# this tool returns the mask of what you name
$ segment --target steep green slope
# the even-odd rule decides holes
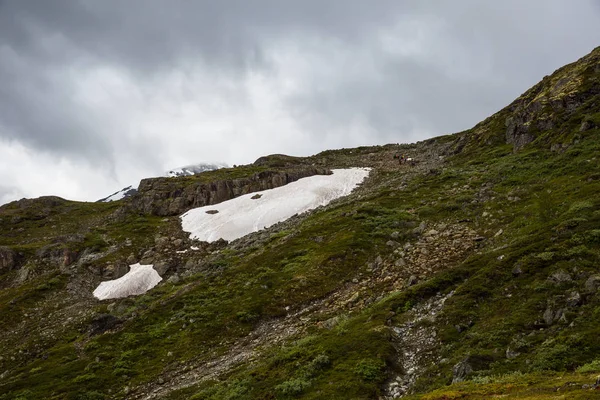
[[[600,188],[600,49],[547,77],[506,108],[468,131],[409,145],[393,145],[329,151],[301,160],[274,155],[242,170],[289,167],[288,163],[326,167],[368,166],[374,168],[368,180],[350,196],[232,243],[194,244],[181,231],[176,217],[163,218],[132,212],[126,201],[107,204],[74,203],[60,199],[30,200],[1,207],[0,315],[3,321],[0,342],[0,399],[110,399],[114,398],[223,399],[371,399],[400,397],[435,399],[507,397],[512,398],[592,398],[598,392],[592,387],[600,370]],[[125,264],[142,260],[161,265],[165,281],[145,295],[101,303],[90,296],[99,281],[122,275]],[[399,151],[419,161],[415,166],[399,165],[392,155]],[[191,243],[201,249],[189,251]]]

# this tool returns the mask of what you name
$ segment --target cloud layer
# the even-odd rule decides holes
[[[544,76],[564,64],[578,59],[599,44],[600,8],[594,0],[581,0],[575,5],[557,0],[486,2],[471,0],[452,2],[376,0],[285,1],[271,0],[186,1],[132,0],[128,1],[0,0],[0,203],[20,198],[52,194],[80,200],[95,200],[148,176],[157,175],[170,168],[202,161],[226,161],[232,164],[247,163],[266,153],[309,155],[325,149],[392,142],[410,142],[468,128],[505,105]]]

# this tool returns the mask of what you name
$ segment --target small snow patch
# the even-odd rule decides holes
[[[129,297],[127,296],[144,294],[158,284],[162,279],[156,270],[154,270],[153,265],[141,265],[139,263],[130,265],[130,271],[119,279],[102,282],[94,291],[93,295],[100,300]]]
[[[347,195],[368,176],[370,169],[366,168],[352,168],[348,169],[334,169],[332,175],[318,175],[307,177],[280,187],[256,193],[245,195],[214,205],[192,209],[181,216],[183,230],[190,233],[191,238],[203,241],[212,242],[221,238],[230,241],[283,221],[293,216],[326,204],[337,198]],[[206,215],[209,210],[213,215]]]

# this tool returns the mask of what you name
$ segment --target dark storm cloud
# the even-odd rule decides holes
[[[128,1],[74,1],[70,0],[36,1],[15,1],[4,2],[1,34],[18,48],[25,51],[38,50],[40,35],[53,33],[62,35],[82,51],[91,53],[105,60],[129,65],[141,70],[151,70],[167,66],[182,58],[200,56],[210,62],[216,61],[244,68],[250,66],[260,58],[261,40],[292,31],[306,31],[315,30],[347,40],[356,40],[372,27],[393,20],[394,9],[400,8],[396,1],[380,1],[376,6],[360,1],[339,0],[324,2],[314,0],[299,2],[273,0],[193,1],[132,0]]]
[[[14,158],[19,150],[33,159],[36,152],[90,168],[99,167],[120,180],[177,166],[175,154],[186,154],[185,163],[199,161],[218,152],[231,155],[231,164],[268,152],[317,152],[324,146],[338,147],[389,142],[409,142],[468,128],[508,103],[551,71],[584,55],[600,43],[600,6],[596,0],[582,0],[575,3],[556,0],[485,2],[480,1],[316,0],[293,1],[271,0],[183,1],[145,0],[0,0],[0,158],[8,142]],[[119,178],[116,163],[138,163],[127,178]],[[196,153],[190,151],[192,141],[199,149]],[[301,134],[302,144],[294,141]]]
[[[100,127],[86,124],[87,111],[69,96],[68,77],[60,74],[61,70],[79,64],[109,64],[132,70],[134,74],[154,74],[175,68],[188,59],[200,59],[217,69],[223,69],[232,74],[242,74],[253,68],[267,68],[263,60],[263,42],[291,32],[315,30],[347,40],[356,40],[373,26],[391,20],[391,15],[386,10],[396,2],[381,2],[377,8],[362,2],[333,1],[324,4],[320,2],[242,1],[217,2],[211,1],[184,2],[144,1],[19,1],[0,2],[0,120],[6,128],[0,134],[6,138],[17,139],[45,151],[84,155],[91,158],[110,157],[111,148]]]

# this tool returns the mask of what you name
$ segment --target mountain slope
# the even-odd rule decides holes
[[[52,197],[16,202],[0,207],[0,314],[3,324],[0,340],[0,399],[24,398],[77,399],[287,399],[488,398],[556,398],[557,391],[567,398],[591,398],[598,393],[593,386],[600,368],[600,197],[600,128],[600,48],[575,63],[559,69],[507,107],[470,130],[409,145],[391,145],[327,151],[305,159],[277,155],[259,159],[255,165],[200,174],[193,178],[174,178],[160,201],[177,201],[175,185],[210,185],[234,188],[233,181],[255,182],[306,168],[327,169],[354,167],[373,168],[364,183],[348,196],[232,242],[203,243],[190,240],[181,229],[178,215],[158,215],[133,206],[135,199],[106,203],[76,203]],[[153,265],[164,280],[143,296],[99,302],[91,294],[101,281],[120,277],[136,262]],[[400,164],[393,156],[399,152],[416,160],[414,165]]]

